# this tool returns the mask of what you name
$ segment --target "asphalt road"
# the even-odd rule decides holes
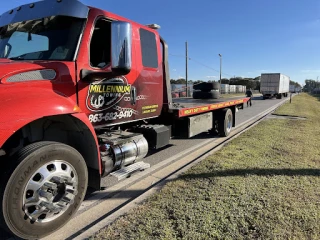
[[[148,156],[144,159],[144,162],[150,163],[151,167],[165,159],[167,159],[173,156],[177,155],[181,152],[189,148],[202,143],[213,136],[206,134],[201,134],[190,139],[172,139],[169,146],[159,151],[153,153]],[[236,114],[236,126],[237,126],[251,118],[261,113],[280,102],[284,100],[276,99],[271,99],[263,100],[261,96],[255,96],[252,101],[252,107],[248,107],[245,105],[244,109],[239,110]],[[109,187],[119,183],[114,177],[107,177],[103,179],[104,186]],[[19,238],[14,238],[5,232],[0,229],[0,240],[13,239],[17,239]],[[91,196],[89,195],[86,197],[88,198]],[[214,141],[214,138],[211,140]]]
[[[153,153],[146,157],[143,161],[150,164],[152,168],[152,166],[160,162],[164,159],[166,159],[175,155],[184,150],[201,143],[208,139],[213,137],[210,135],[205,133],[193,137],[189,139],[172,139],[169,146],[159,151]],[[278,103],[285,99],[269,99],[263,100],[261,95],[254,95],[252,102],[252,106],[247,107],[245,103],[244,109],[239,110],[236,114],[236,126],[237,126],[251,118],[263,112]],[[103,178],[103,186],[108,187],[112,186],[119,181],[115,178],[111,176]]]

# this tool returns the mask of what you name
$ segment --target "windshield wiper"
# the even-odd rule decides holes
[[[25,59],[21,56],[16,56],[18,57],[11,57],[7,59],[14,60],[23,60]]]

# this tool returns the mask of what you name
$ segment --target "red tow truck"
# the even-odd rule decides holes
[[[164,39],[160,37],[155,24],[142,25],[106,11],[84,5],[76,0],[45,0],[20,6],[3,13],[0,18],[0,125],[1,203],[0,224],[2,228],[21,238],[28,239],[36,239],[49,235],[67,223],[76,212],[84,198],[88,188],[101,189],[100,180],[107,175],[128,167],[139,168],[143,158],[147,155],[150,149],[160,149],[167,145],[172,137],[183,137],[190,138],[202,132],[216,132],[221,136],[228,136],[235,123],[235,109],[241,109],[248,98],[216,99],[201,99],[183,98],[172,100],[171,93],[168,60],[168,47]]]

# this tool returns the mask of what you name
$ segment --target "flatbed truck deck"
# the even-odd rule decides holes
[[[250,99],[246,97],[242,98],[236,97],[232,97],[234,98],[218,99],[204,99],[182,98],[175,98],[173,101],[173,106],[171,109],[175,112],[178,117],[182,117],[194,115],[202,113],[208,112],[227,107],[237,106],[242,107],[242,104],[247,102]]]

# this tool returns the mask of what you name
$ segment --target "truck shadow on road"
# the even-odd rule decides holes
[[[214,171],[206,173],[194,174],[184,174],[179,178],[186,179],[206,178],[215,177],[224,177],[241,176],[246,177],[250,175],[265,176],[281,176],[279,175],[288,176],[320,176],[320,169],[290,169],[284,168],[286,169],[236,169],[230,170]]]

